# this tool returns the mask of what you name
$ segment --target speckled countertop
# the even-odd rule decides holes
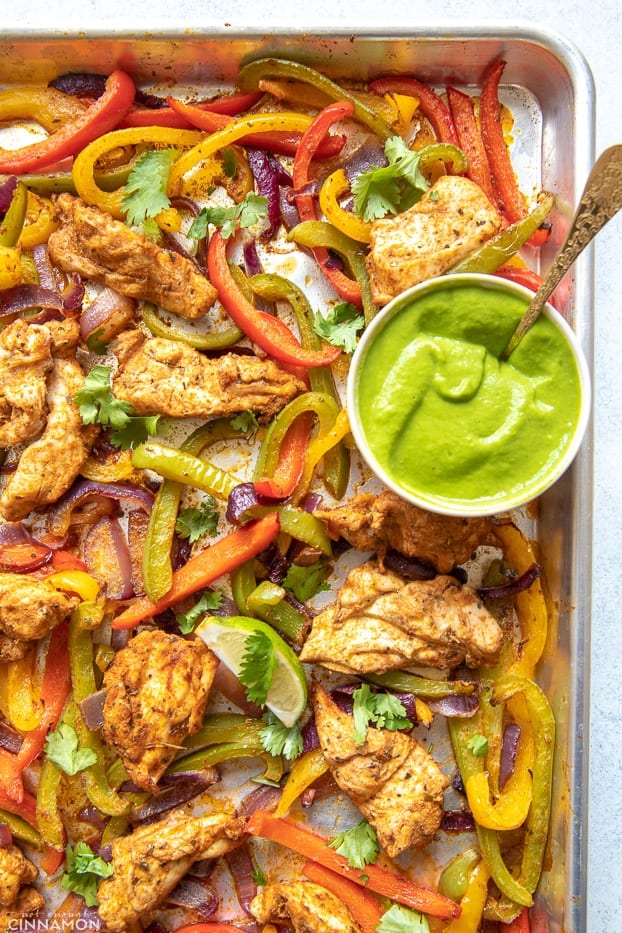
[[[588,870],[588,930],[592,933],[619,933],[622,924],[622,749],[620,671],[622,667],[622,582],[618,572],[622,503],[619,471],[622,461],[622,271],[619,242],[622,235],[622,216],[618,216],[602,233],[595,247],[596,278],[595,299],[595,440],[592,640],[591,647],[590,780],[588,816],[589,849]],[[537,0],[468,0],[446,0],[441,4],[426,0],[408,4],[380,2],[376,0],[318,0],[302,6],[283,0],[175,0],[150,0],[149,4],[129,4],[124,0],[23,0],[18,11],[9,12],[7,2],[1,5],[0,24],[15,30],[108,31],[112,29],[156,32],[173,28],[208,29],[229,24],[235,30],[247,26],[285,28],[407,28],[413,32],[428,22],[486,23],[501,21],[552,29],[576,45],[584,55],[594,75],[596,90],[596,153],[622,140],[620,101],[622,62],[619,47],[620,0],[600,0],[594,5],[572,0],[559,4]]]

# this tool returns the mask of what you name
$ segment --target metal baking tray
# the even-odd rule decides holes
[[[572,211],[594,159],[594,106],[593,83],[589,68],[579,50],[560,36],[528,25],[519,28],[503,23],[482,26],[446,24],[383,31],[326,29],[309,32],[216,29],[210,32],[188,29],[141,35],[106,30],[69,34],[5,29],[0,40],[0,84],[43,83],[66,71],[108,72],[117,66],[128,70],[141,86],[219,88],[233,83],[239,64],[266,55],[295,58],[321,70],[336,79],[366,80],[389,73],[414,74],[420,79],[440,87],[450,84],[475,91],[487,63],[501,55],[507,63],[500,93],[516,114],[514,155],[524,191],[539,185],[557,195],[554,235],[541,256],[543,272],[564,238]],[[587,755],[592,497],[592,443],[590,430],[570,472],[519,518],[538,543],[550,593],[551,619],[549,638],[539,678],[554,707],[558,723],[553,810],[548,863],[537,898],[547,914],[551,933],[585,930]],[[593,255],[588,249],[567,278],[563,311],[578,333],[589,364],[593,357],[592,283]]]

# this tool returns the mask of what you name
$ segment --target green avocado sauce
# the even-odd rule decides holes
[[[361,425],[370,448],[385,474],[405,490],[423,499],[452,507],[505,500],[530,492],[535,496],[547,485],[547,476],[569,445],[579,416],[581,389],[575,360],[561,332],[542,314],[507,362],[498,359],[526,307],[526,299],[503,290],[472,284],[452,284],[448,281],[443,287],[421,295],[389,320],[370,344],[363,361],[357,390]]]

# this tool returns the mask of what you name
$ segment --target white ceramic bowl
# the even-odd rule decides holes
[[[566,426],[563,439],[547,451],[546,430],[528,448],[544,459],[534,474],[521,477],[515,482],[509,466],[512,453],[498,448],[490,455],[486,446],[482,462],[488,459],[486,491],[455,495],[446,491],[450,484],[447,480],[441,493],[423,481],[415,428],[408,429],[415,440],[410,458],[400,454],[399,471],[387,469],[387,454],[377,453],[384,442],[378,438],[389,437],[379,412],[391,411],[392,390],[388,380],[389,372],[397,372],[398,356],[404,373],[404,335],[411,334],[405,325],[410,322],[414,307],[422,308],[421,299],[431,297],[436,304],[443,303],[440,315],[451,331],[453,320],[450,301],[457,291],[465,296],[464,289],[484,289],[482,305],[489,304],[498,295],[513,296],[513,312],[507,311],[506,339],[499,331],[496,337],[499,354],[516,325],[516,301],[526,308],[534,293],[517,283],[487,274],[444,275],[414,286],[398,296],[384,307],[365,330],[351,361],[347,389],[347,403],[352,433],[364,459],[381,481],[405,499],[430,511],[461,516],[489,515],[521,506],[539,496],[557,480],[571,464],[580,446],[590,415],[591,395],[589,370],[577,337],[565,320],[550,304],[541,313],[561,335],[570,355],[565,362],[570,367],[574,361],[579,399],[577,409]],[[432,440],[426,441],[427,473],[438,469],[437,464],[449,459],[456,476],[477,476],[477,469],[460,463],[461,452],[456,445],[448,424],[438,423]],[[515,352],[526,354],[530,340],[545,340],[547,325],[538,321]],[[393,346],[386,330],[401,315],[410,315],[401,319],[402,331],[400,341]],[[561,384],[552,404],[550,393],[546,410],[554,417],[557,405],[563,403],[566,387]],[[361,407],[361,399],[366,385],[374,385],[374,400]],[[387,375],[381,383],[382,391],[375,385],[374,374],[386,368]],[[506,326],[505,312],[500,311],[500,316],[494,318],[494,328]],[[410,391],[410,383],[397,380],[401,396]],[[390,443],[398,446],[405,435],[403,428]],[[505,475],[498,488],[493,488],[496,478],[505,468]],[[536,416],[528,415],[525,424],[533,430]],[[417,384],[416,362],[412,370],[412,385]],[[377,408],[372,428],[369,406]],[[542,352],[534,342],[533,356]],[[380,396],[388,406],[378,408]],[[372,349],[376,358],[373,364],[369,361]],[[506,401],[503,411],[513,411]],[[549,385],[552,390],[556,380],[549,378]],[[505,428],[494,433],[505,436]],[[509,362],[520,359],[513,354]],[[383,338],[380,352],[377,342]],[[542,410],[538,400],[537,412]],[[532,383],[538,384],[539,376]]]

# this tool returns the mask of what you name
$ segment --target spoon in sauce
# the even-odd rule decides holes
[[[622,144],[617,144],[604,151],[593,166],[581,197],[568,234],[549,271],[517,326],[500,358],[507,360],[525,334],[535,322],[547,300],[579,255],[605,225],[622,207]]]

